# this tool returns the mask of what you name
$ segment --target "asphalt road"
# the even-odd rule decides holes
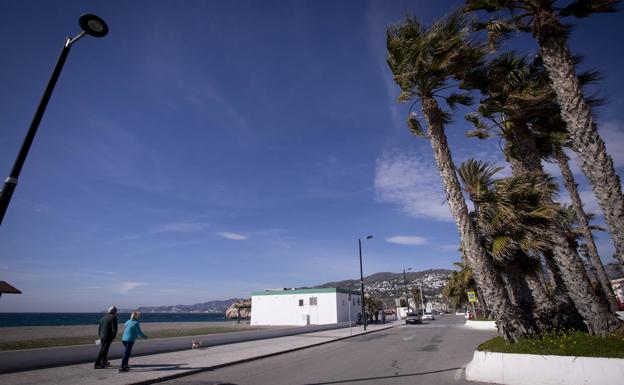
[[[398,327],[277,356],[236,365],[164,382],[162,384],[177,385],[317,385],[350,384],[364,385],[377,384],[389,385],[414,384],[440,385],[479,384],[465,381],[463,367],[471,360],[475,347],[496,334],[492,332],[463,328],[464,318],[459,316],[449,315],[422,325],[403,325]]]
[[[184,350],[188,350],[191,346],[191,340],[198,340],[202,342],[202,347],[206,347],[294,335],[316,331],[333,329],[348,326],[347,322],[342,324],[320,325],[314,325],[302,327],[287,327],[276,329],[260,330],[208,335],[142,340],[133,348],[132,355],[136,356],[161,353]],[[91,362],[95,360],[99,347],[95,345],[80,345],[61,347],[21,350],[0,352],[0,374],[21,371]],[[108,359],[122,358],[123,350],[121,342],[114,342],[110,347]]]

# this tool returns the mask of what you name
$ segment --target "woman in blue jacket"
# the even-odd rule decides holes
[[[125,329],[122,338],[122,344],[124,345],[125,349],[121,365],[119,372],[126,372],[130,370],[128,364],[134,342],[139,337],[146,339],[148,338],[141,330],[140,325],[138,320],[140,316],[140,312],[132,312],[130,319],[125,324]]]

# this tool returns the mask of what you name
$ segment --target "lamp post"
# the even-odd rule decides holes
[[[72,39],[67,37],[39,104],[33,118],[28,131],[22,145],[9,176],[5,180],[3,187],[0,193],[0,226],[5,214],[18,181],[19,175],[23,166],[39,125],[69,52],[72,45],[86,34],[95,37],[104,37],[108,32],[108,26],[102,19],[97,16],[90,14],[85,14],[79,17],[79,24],[82,30],[77,36]]]
[[[422,314],[424,317],[425,311],[425,310],[423,298],[422,284],[420,284],[420,290],[421,304]]]
[[[365,295],[364,288],[363,272],[362,261],[362,238],[358,238],[359,252],[360,271],[361,281],[361,312],[363,321],[362,324],[365,331],[367,328],[367,319],[365,311],[364,296]],[[366,240],[373,238],[372,234],[365,237]]]
[[[410,311],[409,300],[407,283],[406,276],[406,270],[404,269],[403,271],[404,279],[405,293],[406,299],[407,313],[411,312]],[[413,268],[408,268],[407,271],[411,270]]]

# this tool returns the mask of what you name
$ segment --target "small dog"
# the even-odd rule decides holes
[[[201,347],[201,342],[197,341],[194,341],[193,339],[192,344],[192,349],[200,349]]]

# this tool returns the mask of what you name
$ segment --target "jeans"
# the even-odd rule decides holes
[[[95,363],[95,366],[102,366],[106,364],[107,360],[107,356],[112,340],[101,340],[100,345],[100,349],[97,356]]]
[[[122,359],[121,368],[127,368],[128,366],[129,359],[131,354],[132,346],[133,348],[134,341],[122,341],[122,343],[125,348],[124,354]]]

